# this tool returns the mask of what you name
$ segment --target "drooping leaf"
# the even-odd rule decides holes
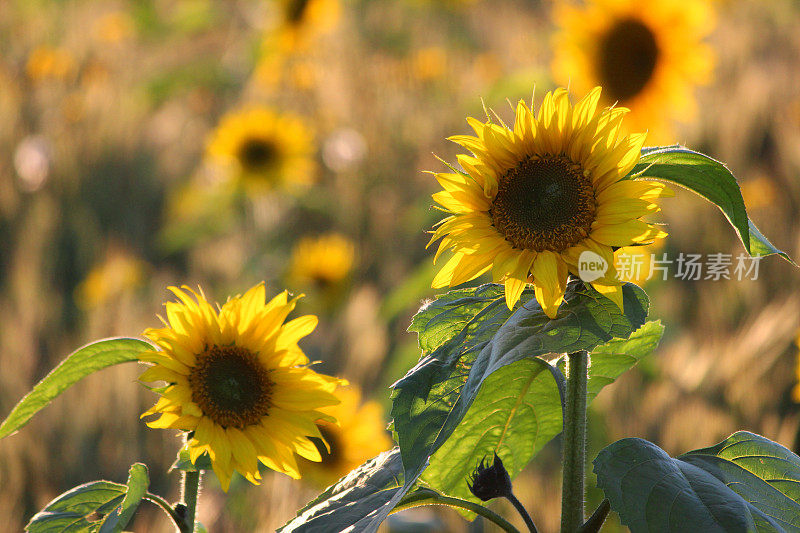
[[[301,509],[296,517],[277,531],[282,533],[297,532],[332,531],[375,531],[388,514],[401,499],[404,492],[402,479],[403,470],[398,447],[377,456],[351,472]]]
[[[149,485],[149,479],[145,465],[138,463],[131,466],[127,485],[106,481],[97,481],[84,484],[74,488],[53,500],[41,511],[32,517],[25,530],[34,533],[121,532],[130,521]]]
[[[406,485],[414,484],[429,462],[448,461],[445,453],[436,453],[454,434],[474,440],[472,423],[497,435],[503,432],[497,425],[486,426],[477,416],[466,419],[467,425],[460,427],[484,383],[498,370],[519,361],[538,357],[542,363],[555,362],[564,353],[593,348],[616,337],[626,337],[645,322],[648,306],[647,297],[640,288],[629,284],[623,287],[625,313],[612,302],[581,282],[573,280],[568,287],[566,297],[555,319],[551,320],[545,315],[529,290],[524,292],[519,304],[512,313],[506,308],[501,289],[494,292],[496,299],[481,302],[476,313],[476,299],[463,290],[441,307],[436,326],[442,332],[449,316],[461,323],[460,330],[427,355],[402,379],[394,385],[392,414],[404,464]],[[532,456],[530,450],[507,447],[503,459],[521,469]],[[423,478],[433,489],[447,494],[459,484],[456,479],[447,477],[444,486],[436,475]],[[554,418],[553,411],[560,416],[560,403],[551,402],[557,397],[552,388],[537,406]],[[517,434],[516,424],[527,425],[524,416],[497,414],[497,419],[513,422],[506,435]],[[459,475],[472,468],[484,455],[483,447],[478,447],[472,456],[460,457],[465,463]],[[475,408],[479,413],[496,399],[488,391]],[[472,289],[482,299],[492,292],[485,286]],[[540,437],[552,434],[552,418]],[[463,312],[455,302],[461,300],[471,311]],[[514,403],[507,398],[501,404],[513,407]],[[439,464],[436,471],[444,471],[448,466]],[[549,372],[539,379],[553,379]],[[516,398],[530,398],[520,391]],[[495,382],[490,391],[501,390]],[[435,303],[422,311],[427,312]]]
[[[119,507],[118,507],[105,517],[99,530],[99,533],[121,533],[133,517],[149,486],[149,478],[147,468],[144,464],[137,463],[131,466],[128,479],[126,485],[127,487],[125,496]]]
[[[672,458],[654,444],[642,439],[629,438],[617,441],[600,452],[593,464],[598,484],[623,522],[634,533],[639,531],[778,532],[800,532],[800,458],[784,447],[763,437],[745,432],[738,432],[714,447],[698,450]]]
[[[748,217],[745,204],[736,178],[724,164],[709,157],[676,144],[675,146],[648,148],[642,150],[639,162],[631,172],[631,176],[652,178],[674,183],[693,191],[719,207],[737,232],[747,252],[753,257],[778,254],[794,264],[787,254],[774,246],[756,227]]]
[[[0,439],[13,433],[22,427],[38,412],[69,387],[81,379],[106,367],[125,362],[136,361],[141,352],[152,349],[151,345],[143,340],[132,338],[113,338],[102,340],[86,345],[71,354],[37,384],[14,408],[0,426]]]

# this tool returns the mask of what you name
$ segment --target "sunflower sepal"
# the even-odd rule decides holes
[[[169,466],[168,472],[179,470],[187,472],[205,471],[209,471],[213,469],[212,462],[207,452],[203,452],[196,460],[193,464],[191,460],[188,445],[185,445],[179,449],[176,459],[170,467]]]

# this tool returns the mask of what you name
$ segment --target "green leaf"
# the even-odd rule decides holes
[[[630,173],[631,177],[647,177],[670,182],[684,187],[698,194],[719,207],[737,232],[747,252],[753,257],[777,254],[794,264],[787,254],[774,246],[761,233],[748,217],[742,194],[736,179],[724,164],[709,157],[681,146],[676,146],[646,148],[642,150],[639,162]]]
[[[350,528],[354,531],[374,532],[389,513],[400,501],[407,490],[403,486],[402,480],[403,470],[398,447],[377,456],[351,472],[300,510],[297,516],[277,531],[282,533],[324,531],[342,531]]]
[[[447,293],[442,304],[435,302],[423,309],[424,321],[417,327],[425,345],[439,345],[394,385],[392,414],[403,460],[406,486],[413,485],[431,461],[437,471],[443,473],[451,465],[446,453],[437,453],[453,435],[470,440],[476,439],[476,424],[497,438],[504,430],[497,425],[504,418],[511,423],[504,438],[525,440],[522,434],[529,423],[524,416],[508,412],[495,413],[497,424],[485,426],[479,416],[466,417],[485,381],[491,386],[475,408],[477,413],[486,412],[493,401],[498,400],[504,409],[512,409],[516,402],[510,397],[494,398],[502,389],[499,381],[488,381],[493,373],[513,363],[537,357],[543,363],[555,362],[565,353],[584,349],[589,350],[616,337],[627,337],[646,321],[648,303],[645,292],[630,283],[623,287],[625,314],[613,302],[575,279],[568,286],[566,296],[556,318],[551,321],[542,311],[530,289],[524,292],[519,304],[513,312],[507,309],[500,286],[484,286]],[[536,402],[536,409],[560,415],[560,403],[554,403],[556,387],[540,400],[528,396],[524,389],[524,377],[517,385],[516,400]],[[457,475],[462,475],[482,458],[485,450],[498,445],[489,438],[469,455],[459,456],[464,463]],[[521,469],[532,456],[531,449],[509,447],[503,453],[503,460]],[[459,482],[453,477],[439,478],[432,474],[424,478],[435,490],[448,494]],[[529,366],[529,378],[547,380],[555,371],[534,375],[533,366]],[[541,439],[553,434],[552,418],[542,428]],[[450,318],[459,323],[458,333],[446,326]],[[436,329],[435,336],[427,336],[425,324],[430,324]]]
[[[738,432],[716,446],[687,453],[673,459],[655,445],[645,440],[632,438],[617,441],[600,452],[593,464],[598,484],[623,522],[634,533],[641,531],[680,531],[729,532],[749,531],[768,532],[800,532],[800,458],[784,447],[763,437],[745,432]]]
[[[618,377],[656,349],[663,333],[665,327],[658,321],[651,321],[646,323],[633,333],[626,339],[615,338],[605,344],[597,346],[590,354],[591,363],[588,371],[587,402],[591,402],[601,389],[615,381]]]
[[[538,358],[528,358],[502,367],[487,378],[464,418],[449,438],[430,459],[430,464],[420,479],[451,496],[478,502],[469,490],[465,481],[474,470],[481,459],[497,453],[513,479],[541,449],[562,430],[562,400],[557,380],[563,380],[563,376],[552,366]],[[556,372],[557,378],[553,379],[552,372]]]
[[[127,488],[125,496],[119,507],[113,510],[103,521],[102,525],[99,530],[99,533],[120,533],[128,525],[147,491],[149,484],[149,478],[147,468],[144,464],[136,463],[130,467]]]
[[[78,486],[64,493],[49,503],[43,510],[36,514],[26,526],[26,530],[32,533],[77,532],[119,533],[127,526],[147,491],[149,480],[146,466],[137,462],[130,469],[127,485],[106,481],[97,481]]]
[[[495,304],[504,294],[503,286],[496,284],[487,284],[474,288],[453,290],[422,306],[413,319],[407,331],[418,333],[419,345],[423,352],[429,353],[461,331],[478,314],[491,304]]]
[[[111,338],[89,344],[72,353],[34,387],[14,408],[0,426],[0,439],[13,433],[22,427],[39,411],[65,390],[84,377],[109,366],[125,362],[136,361],[141,352],[154,349],[151,345],[143,340],[132,338]]]
[[[31,521],[26,525],[26,530],[32,533],[73,532],[97,532],[103,521],[98,518],[91,520],[93,514],[106,515],[121,505],[125,497],[127,487],[122,484],[105,481],[95,481],[76,487],[53,500],[41,511],[32,517]]]

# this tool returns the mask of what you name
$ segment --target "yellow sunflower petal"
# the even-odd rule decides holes
[[[550,319],[555,318],[558,308],[563,300],[565,291],[568,274],[566,264],[555,253],[548,251],[538,253],[531,268],[533,275],[536,298],[545,313]]]

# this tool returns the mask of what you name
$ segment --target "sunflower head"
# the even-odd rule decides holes
[[[332,233],[315,238],[311,237],[304,238],[293,248],[290,266],[290,277],[301,285],[313,285],[324,289],[334,286],[344,280],[350,272],[354,263],[355,249],[353,242],[344,236],[336,233]]]
[[[556,6],[555,19],[561,30],[555,37],[553,70],[556,78],[582,91],[597,85],[604,87],[604,104],[619,103],[631,109],[630,125],[638,129],[646,126],[657,142],[665,140],[669,131],[669,119],[689,120],[696,111],[692,92],[695,86],[709,81],[713,61],[711,49],[701,41],[713,29],[713,12],[708,0],[690,0],[682,2],[667,0],[590,0],[582,7],[576,7],[570,2],[563,0]]]
[[[249,108],[225,116],[211,138],[208,147],[208,154],[213,161],[225,167],[249,189],[263,190],[273,188],[305,186],[311,183],[314,177],[313,145],[311,132],[299,118],[291,115],[280,115],[266,108]]]
[[[287,51],[305,50],[320,36],[326,34],[336,27],[340,18],[341,8],[339,0],[281,0],[282,27],[279,32],[279,47]]]
[[[386,430],[386,422],[381,406],[375,401],[363,401],[360,389],[353,384],[337,392],[342,402],[337,405],[323,409],[326,414],[336,419],[338,425],[322,419],[316,423],[324,440],[313,438],[323,459],[319,462],[301,460],[299,464],[304,478],[321,487],[328,486],[367,460],[392,447],[392,442]]]
[[[305,316],[283,323],[297,302],[284,292],[265,303],[265,285],[259,284],[243,295],[228,300],[217,312],[202,295],[187,288],[170,288],[180,301],[166,303],[167,319],[163,328],[145,330],[144,335],[155,343],[158,349],[143,354],[139,359],[153,365],[139,377],[144,382],[163,381],[167,383],[157,403],[141,416],[160,414],[159,418],[148,423],[149,427],[178,429],[187,432],[190,459],[194,463],[203,453],[207,453],[224,490],[228,488],[233,471],[238,471],[256,485],[261,478],[258,463],[296,478],[300,477],[295,454],[311,461],[321,461],[322,457],[312,439],[324,439],[317,426],[317,422],[335,423],[335,419],[321,410],[339,402],[335,390],[343,381],[319,374],[309,368],[309,360],[297,344],[298,340],[311,332],[317,323],[316,316]]]
[[[537,116],[524,102],[519,101],[513,128],[468,118],[477,136],[460,135],[449,138],[472,153],[457,156],[463,170],[452,167],[455,172],[434,174],[443,189],[432,197],[448,215],[434,230],[431,243],[442,238],[434,262],[443,251],[451,250],[453,254],[434,279],[433,288],[459,285],[490,271],[495,282],[504,282],[507,306],[512,309],[527,283],[534,283],[536,298],[549,317],[555,317],[564,295],[568,274],[578,274],[581,254],[588,251],[602,258],[609,269],[599,278],[591,281],[593,286],[622,307],[622,293],[613,262],[613,248],[652,241],[667,234],[640,218],[660,210],[652,201],[671,192],[662,185],[654,182],[624,179],[637,162],[646,134],[624,135],[621,131],[622,119],[628,109],[598,107],[601,91],[598,86],[573,107],[564,88],[547,93]]]

